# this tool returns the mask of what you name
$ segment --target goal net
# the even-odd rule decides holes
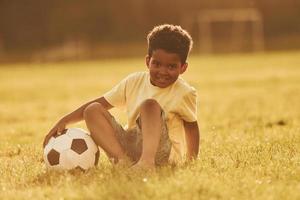
[[[246,44],[248,50],[255,51],[264,51],[264,42],[263,19],[261,13],[256,9],[215,9],[213,10],[203,10],[195,14],[194,17],[186,16],[183,18],[183,22],[187,27],[189,29],[193,29],[192,26],[196,24],[196,30],[198,38],[198,48],[201,53],[213,53],[215,48],[213,47],[217,46],[218,41],[218,37],[223,37],[224,39],[225,48],[227,48],[233,51],[242,51]]]

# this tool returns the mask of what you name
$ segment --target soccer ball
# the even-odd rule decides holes
[[[98,164],[99,157],[100,153],[98,147],[94,142],[87,132],[82,129],[76,128],[70,128],[64,130],[61,135],[57,135],[53,137],[51,137],[48,143],[44,149],[44,160],[46,164],[50,169],[65,170],[69,170],[77,168],[84,170],[86,170]]]

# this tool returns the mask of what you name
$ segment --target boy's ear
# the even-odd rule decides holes
[[[146,55],[145,60],[147,66],[149,69],[150,59],[151,57],[148,55]]]
[[[186,70],[188,66],[188,63],[187,62],[185,63],[181,66],[181,69],[180,74],[183,74]]]

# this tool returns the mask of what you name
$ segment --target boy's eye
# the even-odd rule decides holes
[[[159,62],[155,61],[153,61],[152,64],[156,66],[159,66],[161,64]]]
[[[167,67],[170,69],[175,69],[176,67],[176,65],[174,64],[170,65]]]

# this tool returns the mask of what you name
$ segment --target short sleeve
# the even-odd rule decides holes
[[[179,114],[180,116],[184,121],[191,122],[197,121],[197,93],[195,89],[194,88],[191,90],[183,96],[182,100],[179,106]]]
[[[128,77],[124,79],[116,85],[109,91],[104,94],[103,96],[112,106],[116,107],[125,105],[126,101],[126,89],[127,81]]]

